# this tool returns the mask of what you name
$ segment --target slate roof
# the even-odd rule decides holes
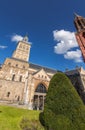
[[[57,70],[46,67],[38,65],[31,63],[29,63],[29,66],[30,68],[39,70],[43,68],[47,73],[54,73],[59,72]]]
[[[79,73],[78,69],[74,69],[76,70],[70,70],[64,73],[67,75],[72,75],[79,74]]]

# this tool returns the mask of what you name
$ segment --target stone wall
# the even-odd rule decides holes
[[[0,79],[0,100],[4,100],[13,101],[23,101],[24,93],[24,86],[25,84],[21,82],[14,82],[16,81],[12,82],[14,81],[9,81]]]

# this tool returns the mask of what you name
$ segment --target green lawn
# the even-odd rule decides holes
[[[39,113],[41,112],[37,111],[34,111],[23,109],[13,107],[7,106],[1,106],[0,104],[0,130],[21,130],[20,125],[20,123],[23,117],[27,117],[29,120],[36,119],[34,120],[39,120]],[[42,127],[41,130],[44,130]]]

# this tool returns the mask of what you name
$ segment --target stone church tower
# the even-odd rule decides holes
[[[77,31],[75,34],[77,41],[81,50],[84,62],[85,62],[85,18],[76,14],[75,15],[74,23]]]
[[[10,103],[24,104],[25,105],[30,109],[32,110],[33,109],[40,110],[44,108],[44,102],[48,89],[49,83],[52,77],[56,72],[57,74],[57,70],[56,70],[42,66],[35,64],[29,62],[30,52],[31,45],[29,41],[27,36],[25,36],[22,41],[19,41],[17,45],[16,49],[13,54],[11,58],[6,58],[6,59],[1,67],[0,65],[0,101],[4,101]],[[74,86],[78,92],[84,103],[85,103],[85,70],[82,69],[84,68],[78,68],[73,70],[65,72],[65,73],[71,80]]]
[[[28,44],[28,38],[29,37],[25,36],[22,41],[18,42],[18,44],[16,50],[14,52],[12,57],[16,59],[23,60],[23,61],[27,61],[28,62],[29,61],[30,51],[30,46],[31,46],[29,42]]]
[[[17,45],[16,49],[13,54],[11,58],[6,58],[5,62],[4,63],[0,69],[0,100],[3,101],[8,101],[14,103],[14,102],[18,103],[22,102],[22,104],[27,104],[28,108],[31,109],[43,109],[44,107],[44,101],[50,80],[51,78],[57,71],[46,67],[41,66],[31,63],[29,63],[30,49],[31,45],[29,41],[28,43],[28,38],[26,35],[21,42],[20,40]]]

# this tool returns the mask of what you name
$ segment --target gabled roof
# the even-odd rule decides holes
[[[35,73],[33,73],[33,75],[36,79],[37,77],[40,78],[42,77],[42,79],[46,79],[46,80],[50,81],[50,78],[44,69],[42,69],[40,70]]]
[[[56,73],[57,71],[57,70],[49,68],[42,66],[31,63],[29,63],[29,67],[35,69],[37,69],[39,72],[42,68],[43,69],[48,73]]]

